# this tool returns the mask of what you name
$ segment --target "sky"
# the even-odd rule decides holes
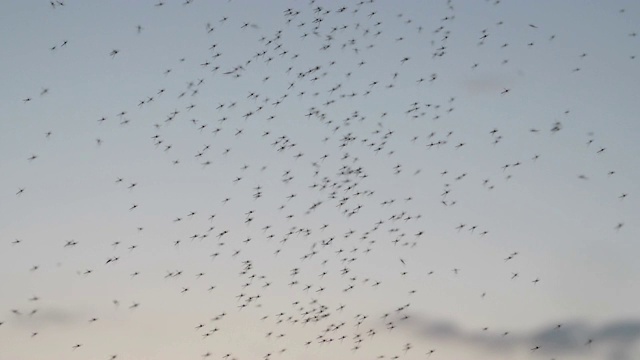
[[[640,133],[638,89],[640,82],[640,5],[633,1],[310,1],[31,0],[3,2],[0,17],[0,175],[0,360],[75,359],[437,359],[634,359],[640,356],[640,271],[639,253]]]

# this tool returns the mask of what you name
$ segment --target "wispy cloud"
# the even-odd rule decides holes
[[[499,74],[484,74],[465,80],[464,85],[468,92],[473,95],[494,94],[498,94],[506,88],[509,88],[514,83],[514,79],[508,77],[502,74],[498,75]]]
[[[628,360],[637,358],[640,354],[640,319],[617,320],[597,325],[592,325],[583,320],[566,321],[559,328],[556,323],[536,329],[504,335],[504,332],[473,330],[467,330],[455,322],[444,319],[431,318],[413,314],[405,324],[405,328],[415,333],[419,336],[436,340],[454,342],[465,346],[472,347],[488,351],[497,351],[502,352],[539,346],[538,353],[554,356],[570,355],[575,356],[604,353],[609,360]]]
[[[15,315],[7,321],[7,325],[18,327],[39,328],[50,326],[57,326],[55,327],[66,326],[76,324],[84,319],[83,314],[77,311],[73,311],[57,307],[48,307],[39,309],[33,314],[28,313],[19,315]]]

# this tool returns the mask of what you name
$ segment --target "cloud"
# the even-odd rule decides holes
[[[622,321],[605,326],[601,327],[598,332],[595,336],[599,338],[610,339],[614,341],[623,342],[636,342],[640,337],[640,321],[626,320],[628,321]]]
[[[640,356],[640,319],[631,319],[611,321],[600,325],[591,325],[583,320],[576,320],[564,322],[561,328],[554,324],[516,334],[510,333],[504,337],[502,332],[486,332],[478,330],[472,331],[466,330],[453,321],[420,316],[412,313],[410,318],[404,322],[405,327],[419,336],[437,340],[451,342],[488,351],[504,352],[512,350],[530,349],[536,346],[540,346],[539,353],[554,356],[593,356],[602,352],[609,360],[630,360]],[[589,340],[594,341],[588,345]]]
[[[6,324],[18,327],[39,328],[50,326],[54,326],[58,327],[63,326],[69,326],[77,323],[83,320],[84,318],[81,313],[70,311],[66,309],[54,307],[46,307],[48,308],[37,309],[36,313],[30,315],[29,313],[13,316]]]
[[[464,85],[468,92],[472,95],[493,94],[493,95],[498,94],[504,90],[505,88],[509,88],[512,84],[513,80],[505,78],[504,75],[499,75],[495,74],[493,75],[485,74],[485,75],[472,78],[464,81]]]

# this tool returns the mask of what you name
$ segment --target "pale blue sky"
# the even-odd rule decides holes
[[[372,1],[203,1],[177,2],[68,0],[53,7],[46,1],[5,1],[0,18],[0,99],[0,285],[0,360],[71,359],[222,359],[225,354],[243,359],[317,359],[425,358],[435,348],[429,359],[631,359],[640,355],[638,200],[640,189],[638,101],[640,6],[632,1]],[[288,18],[284,10],[301,12]]]

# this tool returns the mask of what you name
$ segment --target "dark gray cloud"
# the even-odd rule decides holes
[[[81,312],[55,307],[46,307],[41,309],[35,308],[36,312],[32,314],[32,309],[21,311],[19,315],[12,314],[12,316],[6,320],[7,325],[18,327],[39,328],[50,326],[60,327],[61,326],[69,326],[77,323],[86,318]]]
[[[408,320],[402,322],[404,328],[429,339],[455,343],[488,351],[495,351],[504,352],[514,350],[530,349],[539,345],[539,353],[551,356],[559,356],[568,355],[576,356],[585,355],[594,356],[602,354],[608,359],[615,360],[624,360],[637,359],[640,355],[640,318],[611,321],[603,324],[593,325],[583,320],[564,321],[559,328],[556,323],[536,329],[504,335],[504,331],[490,329],[486,331],[465,329],[453,321],[412,314]]]

